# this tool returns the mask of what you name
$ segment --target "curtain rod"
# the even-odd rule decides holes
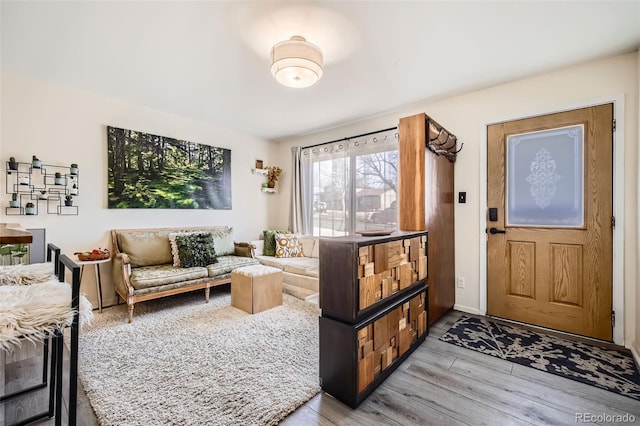
[[[366,133],[358,135],[335,140],[316,144],[302,147],[302,149],[312,148],[328,144],[344,141],[361,137],[367,136],[392,130],[397,129],[397,125],[389,128],[371,132]]]

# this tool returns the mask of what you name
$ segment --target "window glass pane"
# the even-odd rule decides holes
[[[305,232],[311,232],[317,236],[344,236],[362,230],[393,229],[397,227],[396,193],[398,152],[397,147],[398,134],[395,128],[345,140],[302,149],[301,175],[304,223]]]
[[[582,227],[584,218],[583,187],[583,139],[584,129],[582,125],[574,126],[524,134],[512,135],[507,138],[507,195],[506,202],[507,208],[506,217],[508,226],[577,227]]]
[[[397,225],[397,210],[396,206],[397,188],[397,166],[398,150],[392,150],[356,156],[355,213],[356,220],[355,231],[386,229],[395,229]]]
[[[313,202],[313,233],[317,236],[339,236],[347,234],[347,210],[346,195],[348,171],[348,166],[347,157],[341,157],[322,161],[318,161],[313,164],[314,171],[313,176],[314,193]]]

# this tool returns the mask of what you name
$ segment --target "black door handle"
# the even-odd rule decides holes
[[[503,234],[507,232],[504,230],[500,230],[494,227],[493,227],[488,231],[492,234],[499,234],[497,233]]]

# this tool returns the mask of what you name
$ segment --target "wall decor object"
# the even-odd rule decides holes
[[[204,209],[215,209],[230,210],[232,206],[231,185],[231,150],[137,131],[107,126],[108,152],[108,208]]]
[[[77,165],[73,174],[68,166],[45,164],[34,155],[31,161],[18,161],[12,156],[6,163],[5,178],[5,192],[11,195],[9,206],[5,208],[5,215],[37,215],[41,212],[59,215],[79,215],[78,206],[66,203],[66,197],[72,195],[79,195],[79,173]]]

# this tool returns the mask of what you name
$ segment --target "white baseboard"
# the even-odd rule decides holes
[[[458,304],[454,304],[454,305],[453,309],[459,311],[473,314],[478,315],[483,315],[483,313],[478,309],[465,306]]]
[[[635,360],[636,364],[636,365],[640,367],[640,354],[636,349],[634,345],[631,345],[630,349]]]

